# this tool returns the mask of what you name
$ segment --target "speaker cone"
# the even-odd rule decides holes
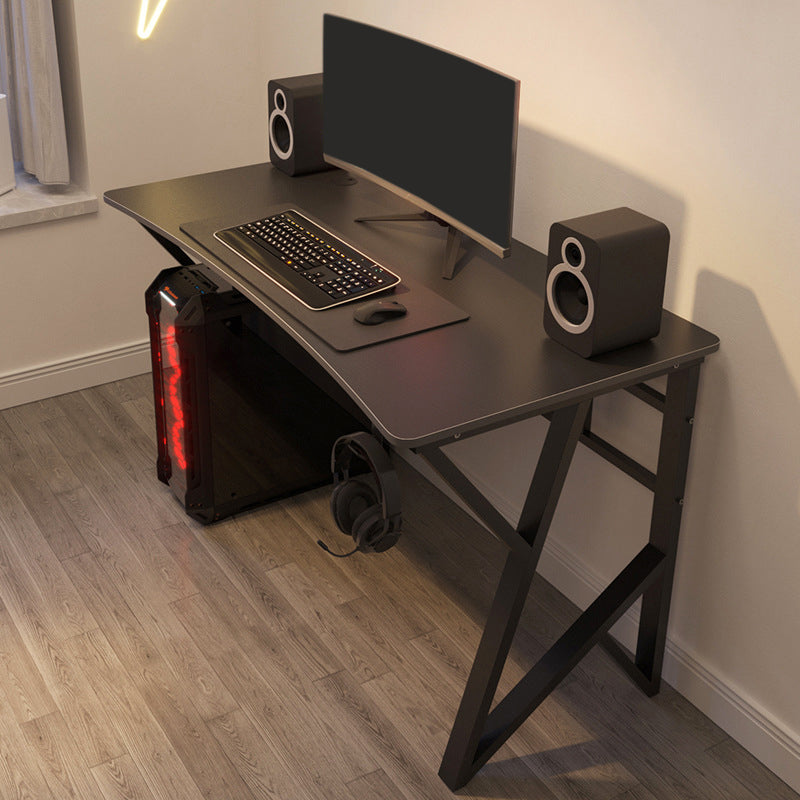
[[[289,152],[291,140],[291,134],[288,123],[285,117],[281,115],[276,115],[273,120],[272,133],[275,148],[279,153]]]
[[[580,325],[587,319],[589,302],[586,289],[577,276],[572,271],[563,271],[556,277],[553,288],[553,297],[556,307],[567,321],[574,325]]]

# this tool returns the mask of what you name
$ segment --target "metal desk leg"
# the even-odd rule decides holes
[[[664,554],[665,562],[659,578],[643,594],[636,653],[634,661],[611,637],[604,638],[603,645],[618,661],[636,683],[650,696],[659,692],[678,543],[693,426],[700,367],[698,363],[669,375],[665,399],[649,539],[650,545]]]
[[[472,667],[439,772],[441,778],[452,790],[462,787],[502,744],[521,722],[502,723],[499,730],[485,730],[490,707],[519,621],[550,523],[590,405],[589,400],[554,413],[532,482],[519,525],[516,532],[492,510],[468,480],[436,446],[422,449],[421,453],[461,496],[511,547]]]
[[[649,695],[658,692],[666,634],[700,363],[670,373],[666,391],[649,541],[611,583],[511,691],[490,710],[572,457],[590,407],[589,401],[554,412],[517,529],[511,527],[436,445],[419,451],[486,524],[509,546],[509,552],[438,773],[452,791],[465,785],[596,643],[603,642]],[[643,600],[635,662],[608,635],[608,631],[641,595]]]

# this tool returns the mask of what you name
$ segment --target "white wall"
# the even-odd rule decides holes
[[[75,0],[90,179],[94,191],[264,159],[264,87],[267,79],[321,69],[321,13],[330,10],[397,30],[481,61],[522,79],[515,237],[543,250],[551,222],[625,203],[662,220],[672,229],[672,244],[665,306],[720,335],[723,347],[703,368],[673,605],[666,677],[785,779],[800,790],[800,703],[796,689],[800,649],[797,579],[800,562],[798,322],[791,301],[800,295],[800,187],[798,58],[796,42],[800,10],[794,2],[774,0],[766,11],[745,0],[609,0],[605,3],[528,0],[487,4],[469,0],[355,1],[169,3],[154,39],[140,43],[133,34],[137,5]],[[115,352],[145,340],[142,289],[167,258],[129,219],[104,206],[97,216],[0,233],[0,264],[5,278],[0,307],[5,347],[0,350],[0,406],[3,377],[97,353]],[[578,452],[554,526],[542,570],[566,593],[584,605],[641,543],[649,516],[649,494],[586,452]],[[510,517],[518,512],[529,476],[517,474],[543,436],[537,420],[462,444],[454,454]],[[599,404],[596,423],[652,466],[657,418],[630,397]],[[630,619],[619,632],[630,636]]]
[[[153,38],[143,42],[135,36],[139,2],[107,3],[73,0],[90,189],[100,197],[107,189],[265,160],[265,79],[260,60],[263,35],[253,21],[256,3],[251,0],[228,0],[224,3],[169,3]],[[143,292],[158,270],[175,262],[131,220],[101,202],[98,214],[0,231],[0,264],[5,288],[0,294],[2,345],[0,349],[0,407],[35,398],[38,394],[72,389],[93,379],[108,380],[148,368]]]

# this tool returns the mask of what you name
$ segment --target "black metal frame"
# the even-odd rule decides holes
[[[652,473],[591,431],[591,398],[547,414],[550,424],[518,524],[515,529],[502,517],[436,443],[417,450],[490,529],[510,548],[438,773],[452,791],[463,787],[553,690],[595,644],[601,643],[649,696],[659,691],[700,367],[701,361],[676,366],[669,374],[664,395],[644,383],[628,387],[628,391],[663,414],[656,474]],[[573,455],[580,441],[654,492],[649,542],[504,698],[490,710]],[[642,603],[636,652],[632,658],[607,632],[641,595]]]

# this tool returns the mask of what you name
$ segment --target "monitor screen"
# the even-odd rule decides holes
[[[403,196],[501,256],[507,256],[511,242],[519,88],[519,81],[456,55],[379,28],[325,14],[323,37],[323,145],[326,161],[373,180]]]

